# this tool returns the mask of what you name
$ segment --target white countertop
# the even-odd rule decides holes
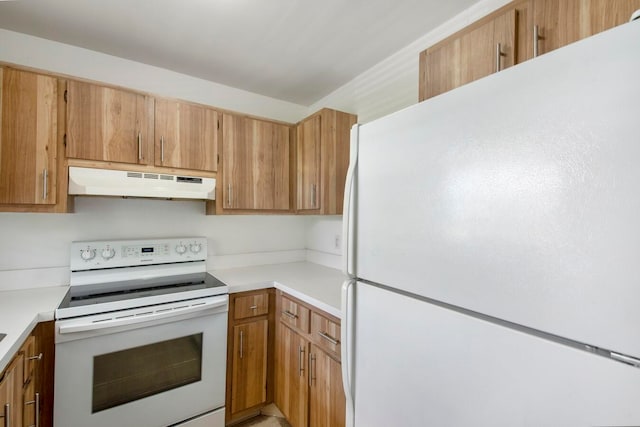
[[[265,288],[274,287],[341,319],[341,289],[346,277],[341,271],[309,262],[296,262],[292,263],[267,265],[209,271],[210,273],[229,286],[229,293],[234,293]]]
[[[20,290],[0,291],[0,332],[8,335],[0,343],[0,373],[4,370],[24,341],[32,331],[38,322],[54,320],[54,312],[67,292],[68,287],[48,287]]]

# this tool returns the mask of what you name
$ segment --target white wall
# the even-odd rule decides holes
[[[221,268],[277,262],[305,261],[307,218],[302,216],[257,215],[204,216],[204,202],[133,199],[77,197],[75,214],[44,214],[0,213],[0,289],[68,284],[69,246],[71,241],[85,240],[194,236],[204,236],[208,237],[209,253],[208,269]]]
[[[313,216],[308,218],[306,233],[307,260],[313,262],[338,269],[342,268],[341,260],[342,248],[342,216]],[[336,238],[338,241],[336,246]]]
[[[360,75],[335,91],[312,105],[309,110],[314,111],[323,107],[328,107],[357,114],[359,123],[365,123],[415,104],[418,100],[419,53],[425,49],[511,1],[512,0],[482,0],[470,8],[464,11]]]
[[[192,101],[221,108],[258,116],[294,123],[308,115],[308,108],[303,106],[248,92],[164,69],[117,57],[65,44],[11,31],[0,29],[0,61],[111,84],[159,95]]]

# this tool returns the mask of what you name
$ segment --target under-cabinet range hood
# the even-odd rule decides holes
[[[75,195],[113,196],[130,197],[141,197],[171,199],[186,199],[215,200],[215,178],[208,178],[157,173],[99,169],[69,166],[69,182],[68,195]]]

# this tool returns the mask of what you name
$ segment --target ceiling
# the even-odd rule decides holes
[[[160,67],[241,89],[306,106],[314,103],[377,63],[409,44],[479,0],[324,0],[318,1],[296,0],[17,0],[0,2],[0,27],[109,54]]]

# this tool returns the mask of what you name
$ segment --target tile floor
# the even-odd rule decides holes
[[[259,416],[250,419],[239,424],[234,425],[234,427],[291,427],[282,414],[274,404],[264,407]]]

